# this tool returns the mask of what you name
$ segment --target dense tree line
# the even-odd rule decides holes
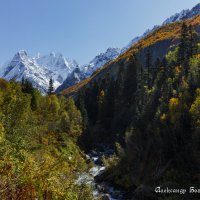
[[[82,132],[83,127],[81,114],[75,105],[73,99],[67,99],[50,94],[42,97],[38,90],[34,89],[29,81],[23,79],[21,83],[13,81],[8,82],[0,78],[0,199],[5,200],[11,199],[28,200],[40,199],[44,200],[67,199],[71,200],[78,199],[92,199],[90,189],[84,186],[79,186],[75,184],[79,172],[86,169],[86,165],[79,148],[75,142]]]

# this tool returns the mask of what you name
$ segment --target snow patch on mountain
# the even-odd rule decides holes
[[[99,68],[118,57],[120,55],[121,51],[119,48],[108,48],[105,53],[101,53],[98,55],[92,60],[87,64],[83,65],[81,68],[81,69],[86,76],[87,77],[89,76]]]
[[[86,78],[87,78],[85,74],[84,75],[83,71],[78,67],[74,69],[72,73],[70,73],[66,79],[56,90],[56,92],[60,92],[65,89],[80,82],[82,80]]]
[[[69,59],[64,58],[62,54],[57,54],[53,52],[48,55],[41,56],[41,55],[38,56],[33,59],[39,64],[39,65],[44,67],[48,69],[52,72],[52,76],[53,80],[59,82],[59,84],[62,84],[65,79],[67,78],[68,74],[72,72],[78,65],[78,64],[76,61]]]

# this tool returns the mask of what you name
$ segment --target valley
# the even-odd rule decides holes
[[[73,59],[65,58],[62,54],[54,53],[32,57],[24,50],[17,52],[12,59],[0,68],[0,199],[5,200],[129,200],[199,200],[199,192],[191,194],[190,192],[167,194],[156,192],[156,188],[174,188],[178,190],[182,188],[198,188],[200,180],[200,59],[200,3],[191,9],[183,11],[174,15],[167,19],[160,25],[147,30],[144,34],[133,39],[123,48],[109,48],[84,65],[80,65]]]

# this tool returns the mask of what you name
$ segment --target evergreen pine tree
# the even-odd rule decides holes
[[[32,93],[34,89],[32,83],[27,79],[22,78],[21,87],[22,85],[22,92],[30,94]]]
[[[54,94],[53,93],[54,89],[53,85],[53,81],[52,76],[49,81],[48,95]]]
[[[185,71],[183,71],[186,76],[188,73],[188,69],[190,54],[189,46],[190,42],[189,37],[189,31],[188,27],[185,22],[182,24],[181,31],[181,35],[179,47],[178,56],[178,64],[182,65],[184,70]]]
[[[95,124],[97,118],[98,112],[98,97],[100,90],[98,83],[95,80],[91,87],[86,89],[85,92],[85,106],[87,110],[88,117],[92,124]]]
[[[85,99],[84,101],[85,97],[85,93],[82,89],[78,94],[77,101],[77,106],[79,109],[82,115],[83,122],[83,126],[84,132],[88,127],[88,116],[87,111],[85,107]]]
[[[121,108],[122,103],[123,105],[123,93],[124,83],[125,73],[123,63],[119,68],[116,81],[116,90],[115,88],[116,93],[115,96],[116,94],[115,105],[115,113],[117,113]]]
[[[134,95],[137,89],[137,82],[138,84],[137,77],[138,79],[137,74],[137,63],[134,57],[129,64],[126,69],[125,75],[124,88],[123,87],[124,102],[128,105],[132,103],[133,103],[134,97]]]
[[[38,106],[38,101],[39,91],[33,87],[32,83],[27,79],[23,79],[25,78],[23,77],[21,82],[22,92],[25,93],[30,94],[31,96],[31,108],[32,110],[36,110]]]
[[[188,46],[188,28],[185,22],[182,24],[181,31],[181,35],[180,42],[179,46],[178,59],[179,64],[182,64],[185,60],[187,58]]]
[[[152,66],[152,57],[150,51],[148,50],[146,54],[146,61],[145,65],[146,63],[147,75],[147,85],[149,89],[151,85],[150,82],[151,82],[150,79],[150,69]]]
[[[107,89],[105,95],[103,106],[103,108],[102,115],[103,113],[102,119],[102,123],[106,130],[110,130],[110,129],[114,115],[114,110],[116,94],[116,85],[114,80],[112,77],[107,84]]]
[[[25,82],[25,78],[23,77],[22,76],[22,80],[21,83],[23,89],[23,87]]]
[[[188,29],[189,39],[188,55],[189,59],[190,58],[197,53],[197,47],[198,49],[197,44],[197,40],[196,42],[197,36],[193,27],[192,26],[191,24]]]
[[[158,58],[157,58],[154,64],[154,67],[152,71],[152,84],[153,84],[156,78],[161,66],[162,66],[162,63],[160,59]]]

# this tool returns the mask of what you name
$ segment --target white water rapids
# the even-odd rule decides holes
[[[123,200],[123,196],[122,192],[109,185],[108,183],[104,182],[97,183],[95,180],[95,177],[103,173],[106,169],[107,168],[103,165],[102,158],[106,152],[101,152],[93,151],[91,152],[93,153],[86,155],[87,159],[94,163],[92,168],[91,168],[87,171],[80,174],[76,182],[76,184],[80,185],[83,184],[87,184],[91,186],[93,193],[94,199],[96,199],[100,197],[102,197],[103,200]],[[112,150],[109,151],[112,152]],[[110,154],[109,154],[110,156],[112,155]]]

